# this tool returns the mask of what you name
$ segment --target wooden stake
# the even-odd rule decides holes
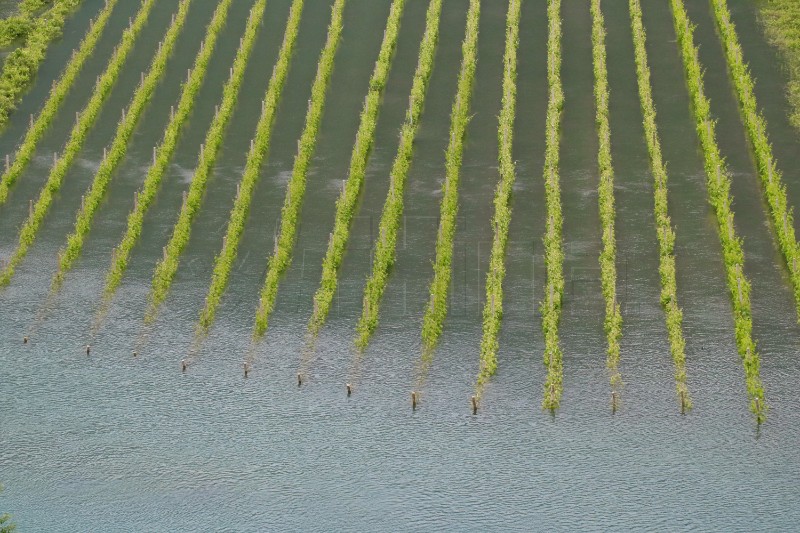
[[[350,383],[347,383],[346,385],[347,395],[348,397],[351,396],[352,392],[352,387]]]
[[[417,404],[417,395],[415,391],[411,391],[412,409],[412,410],[416,410]]]
[[[477,398],[474,394],[472,397],[471,395],[471,403],[472,405],[473,415],[477,414],[478,405]]]

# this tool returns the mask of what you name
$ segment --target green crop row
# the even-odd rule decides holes
[[[173,20],[153,60],[146,75],[142,74],[141,82],[135,91],[131,102],[118,125],[115,135],[109,149],[101,162],[88,192],[83,198],[75,223],[73,232],[68,236],[66,245],[59,253],[58,269],[53,279],[52,290],[59,290],[67,274],[82,251],[85,237],[89,232],[95,215],[100,206],[115,171],[125,156],[130,139],[160,80],[166,71],[167,63],[185,23],[192,0],[182,0],[178,8],[177,15]]]
[[[659,267],[661,286],[661,303],[665,313],[669,342],[675,369],[676,389],[683,408],[690,409],[692,405],[686,381],[685,339],[683,334],[682,311],[678,305],[675,259],[674,252],[675,234],[668,211],[668,177],[659,139],[647,57],[645,32],[642,20],[640,0],[629,0],[629,5],[634,45],[640,103],[643,116],[643,123],[654,182],[654,211],[660,258]]]
[[[0,47],[8,46],[16,40],[23,39],[36,27],[37,18],[45,7],[53,2],[50,0],[24,0],[17,6],[17,13],[1,20],[0,21]]]
[[[736,236],[730,191],[731,183],[715,137],[715,125],[710,115],[710,103],[705,95],[702,69],[693,40],[693,29],[686,13],[683,0],[671,0],[674,25],[683,61],[697,129],[704,156],[709,201],[716,214],[734,317],[737,347],[743,362],[751,411],[755,414],[759,422],[765,418],[767,405],[764,401],[764,393],[759,373],[760,363],[755,343],[752,338],[752,321],[750,301],[751,287],[743,272],[744,254],[741,240]]]
[[[434,275],[429,289],[430,297],[423,320],[422,338],[425,348],[429,350],[436,345],[441,334],[447,311],[447,298],[451,277],[451,268],[453,247],[458,209],[458,189],[463,148],[463,141],[470,118],[469,113],[478,55],[477,49],[480,13],[480,0],[471,0],[467,16],[466,32],[462,47],[462,57],[456,97],[452,107],[449,141],[445,157],[445,178],[442,190],[442,199],[440,209],[440,220],[436,248],[436,256],[434,264]]]
[[[9,157],[9,163],[0,178],[0,205],[4,204],[8,198],[9,190],[15,183],[32,158],[37,145],[52,122],[86,61],[93,53],[96,45],[105,28],[117,0],[108,0],[96,19],[90,23],[89,30],[75,53],[65,68],[60,78],[53,86],[49,96],[38,116],[29,128],[21,144],[17,149],[12,162]]]
[[[505,256],[508,233],[512,215],[511,202],[513,187],[515,180],[515,165],[513,159],[513,132],[516,110],[516,95],[517,57],[521,4],[521,0],[509,0],[506,25],[502,103],[498,129],[499,161],[499,178],[494,199],[493,240],[488,272],[486,279],[486,300],[483,311],[483,331],[480,355],[480,366],[477,382],[477,394],[479,398],[486,382],[496,372],[499,343],[498,339],[503,315],[503,290],[502,285],[505,273]]]
[[[792,110],[790,117],[791,123],[800,130],[800,3],[795,0],[763,0],[757,3],[759,8],[766,35],[770,42],[779,49],[787,67],[789,78],[787,93]]]
[[[263,105],[263,110],[257,126],[252,148],[249,153],[231,214],[220,254],[216,258],[211,281],[204,308],[201,312],[198,327],[200,332],[207,333],[214,320],[216,310],[219,305],[237,254],[238,248],[252,201],[252,196],[260,175],[261,166],[268,156],[273,126],[289,70],[303,10],[304,0],[293,0],[280,52],[269,82]]]
[[[219,36],[226,22],[232,0],[221,0],[207,29],[205,37],[187,81],[183,86],[179,102],[165,130],[162,142],[155,150],[154,162],[148,171],[142,186],[136,194],[133,209],[128,216],[126,232],[112,254],[112,262],[106,278],[104,297],[107,302],[112,297],[120,283],[127,268],[130,255],[141,235],[144,216],[154,199],[177,146],[183,128],[195,106],[197,95],[202,85]]]
[[[424,108],[424,104],[429,80],[433,69],[438,40],[442,0],[431,0],[427,11],[425,32],[422,39],[405,121],[401,128],[398,149],[390,174],[390,184],[379,224],[379,238],[376,242],[371,274],[366,283],[363,300],[362,314],[357,326],[356,348],[362,350],[366,347],[372,334],[377,327],[380,304],[395,257],[396,241],[403,209],[403,199],[405,182],[411,165],[414,148],[414,142]]]
[[[79,114],[62,153],[56,160],[50,172],[47,180],[20,231],[18,244],[5,267],[0,274],[0,287],[8,286],[16,268],[25,257],[49,209],[55,195],[59,192],[65,176],[72,163],[79,153],[88,134],[98,117],[105,101],[120,74],[127,58],[133,49],[137,37],[146,23],[155,0],[144,0],[136,17],[125,31],[121,41],[114,51],[106,69],[96,82],[95,89],[88,103]]]
[[[331,76],[342,30],[342,17],[346,0],[336,0],[333,7],[325,45],[320,56],[306,116],[304,129],[298,142],[298,151],[295,157],[292,175],[287,186],[287,191],[281,213],[280,233],[276,241],[273,254],[269,259],[266,277],[262,289],[254,326],[254,337],[261,337],[267,330],[269,317],[275,305],[280,278],[290,264],[297,228],[298,219],[305,190],[307,173],[315,150],[318,132],[324,109],[328,84]]]
[[[744,60],[742,51],[734,26],[731,22],[726,0],[711,0],[716,20],[725,50],[728,65],[739,102],[742,116],[754,153],[766,200],[772,219],[772,226],[777,238],[778,243],[788,267],[793,288],[798,316],[800,321],[800,264],[800,249],[796,240],[791,207],[788,204],[785,187],[782,183],[781,174],[776,166],[767,132],[767,123],[758,110],[758,106],[754,92],[754,84]]]
[[[9,54],[6,58],[0,76],[0,128],[5,126],[10,115],[16,107],[17,102],[32,80],[45,57],[50,42],[60,36],[67,17],[75,8],[81,0],[56,0],[53,7],[36,20],[34,27],[28,33],[24,44]]]
[[[266,0],[257,0],[251,8],[244,32],[228,79],[224,85],[222,99],[206,135],[204,143],[201,147],[196,170],[170,239],[164,250],[164,256],[156,266],[153,278],[145,320],[149,323],[154,320],[162,303],[166,298],[179,265],[181,255],[189,241],[192,223],[202,204],[207,182],[223,142],[226,128],[234,111],[239,92],[242,85],[246,69],[266,7]]]
[[[360,117],[360,122],[351,156],[349,174],[341,194],[337,200],[334,227],[323,262],[323,267],[320,285],[314,296],[313,313],[308,324],[308,329],[313,335],[317,335],[326,319],[337,288],[338,274],[344,255],[350,231],[350,225],[354,215],[363,185],[378,119],[381,100],[390,70],[398,37],[405,0],[393,0],[390,10],[378,59],[370,80],[369,88]]]
[[[548,0],[548,80],[549,94],[546,121],[546,145],[544,171],[547,223],[544,237],[546,277],[545,300],[541,303],[542,325],[545,343],[544,362],[548,370],[545,386],[543,408],[553,410],[559,407],[563,386],[563,372],[562,355],[558,334],[564,288],[562,230],[563,219],[561,202],[559,178],[559,151],[560,123],[564,99],[560,76],[561,60],[561,35],[560,0]]]
[[[614,174],[612,162],[609,117],[609,96],[606,61],[605,26],[600,0],[592,0],[591,6],[592,22],[593,65],[595,82],[594,91],[596,110],[596,121],[599,144],[598,155],[599,179],[598,191],[603,247],[599,259],[601,271],[601,284],[606,306],[604,327],[607,337],[607,360],[606,365],[609,372],[612,391],[618,392],[623,384],[619,370],[620,348],[620,341],[622,334],[622,315],[617,300],[616,281],[617,275],[616,264]]]

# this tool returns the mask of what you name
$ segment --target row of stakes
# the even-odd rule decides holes
[[[618,394],[615,390],[611,392],[612,413],[616,413],[618,401]],[[419,396],[416,391],[411,391],[411,397],[412,409],[416,410],[418,402]],[[471,398],[471,402],[473,414],[477,414],[478,406],[478,398],[474,394]],[[243,362],[244,377],[247,378],[251,369],[248,361]],[[681,414],[685,413],[685,399],[683,391],[681,391]],[[185,373],[188,368],[188,361],[185,359],[181,359],[181,370]],[[347,382],[346,387],[347,396],[351,397],[353,388],[351,384]],[[297,378],[298,387],[302,386],[302,374],[298,373]],[[91,345],[85,345],[85,351],[86,355],[90,355],[91,351]],[[26,336],[23,339],[23,344],[28,344],[30,338]],[[551,385],[550,391],[551,395],[555,394],[554,385]],[[134,351],[132,356],[137,357],[138,353]],[[756,404],[760,400],[756,397]]]

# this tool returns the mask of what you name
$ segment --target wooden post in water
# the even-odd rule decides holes
[[[685,414],[685,391],[680,391],[681,409],[681,414]]]
[[[616,391],[612,391],[611,395],[612,405],[612,413],[613,415],[616,411],[617,407],[617,393]]]
[[[23,339],[23,344],[28,344],[29,338],[26,336],[24,336]]]
[[[297,382],[299,388],[302,384],[302,377],[301,373],[298,373],[297,376]]]
[[[244,372],[244,377],[247,378],[249,373],[249,363],[246,361],[245,360],[243,364]]]
[[[181,365],[182,371],[183,372],[185,373],[187,369],[187,363],[186,359],[182,359],[181,361]]]
[[[351,396],[352,392],[352,387],[350,383],[347,383],[346,385],[347,395],[348,397]]]
[[[471,402],[473,411],[473,415],[476,415],[477,413],[478,405],[477,398],[474,394],[472,397],[471,395]]]
[[[416,410],[417,404],[417,395],[415,391],[411,391],[412,409],[412,410]]]
[[[85,348],[86,354],[86,355],[90,355],[91,349],[91,345],[89,345],[87,344]]]

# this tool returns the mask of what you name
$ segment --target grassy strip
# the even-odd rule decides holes
[[[477,382],[477,396],[480,397],[485,384],[496,371],[497,363],[498,340],[503,314],[503,290],[502,285],[505,273],[504,263],[508,233],[512,215],[511,200],[515,177],[515,165],[513,159],[513,132],[516,108],[516,85],[518,40],[521,5],[521,0],[509,0],[506,25],[502,105],[498,129],[499,161],[499,179],[495,193],[494,204],[495,211],[492,225],[494,232],[489,267],[486,279],[486,300],[483,311],[483,334],[481,343],[480,366]]]
[[[209,25],[202,45],[195,59],[194,65],[183,88],[178,104],[165,130],[162,142],[155,150],[154,162],[148,171],[141,189],[137,192],[133,209],[128,216],[126,232],[112,255],[112,264],[107,274],[104,292],[104,298],[107,302],[114,294],[122,279],[127,268],[130,255],[141,235],[144,216],[155,198],[164,175],[175,151],[184,126],[188,120],[196,103],[196,99],[205,78],[209,64],[219,36],[226,22],[230,5],[232,0],[222,0],[217,7]]]
[[[560,191],[559,168],[560,122],[564,99],[560,76],[561,58],[561,37],[560,0],[548,0],[548,77],[549,95],[546,122],[546,145],[544,173],[547,219],[547,229],[544,238],[546,273],[546,299],[541,303],[542,325],[545,342],[544,362],[548,370],[545,385],[543,408],[553,410],[559,407],[563,387],[563,375],[562,354],[559,342],[558,331],[561,313],[564,284],[563,271],[563,254],[562,231],[563,220]]]
[[[744,254],[741,240],[736,236],[730,191],[731,182],[715,138],[715,125],[710,115],[710,103],[705,95],[702,69],[693,40],[693,29],[689,20],[682,0],[671,0],[674,25],[685,69],[696,125],[704,156],[709,201],[715,212],[719,226],[719,236],[722,246],[729,290],[732,303],[738,351],[743,361],[751,410],[760,422],[765,418],[767,406],[763,399],[764,393],[759,374],[760,361],[752,335],[752,321],[750,301],[750,284],[743,272]]]
[[[351,222],[356,210],[362,188],[376,129],[381,101],[391,66],[398,37],[405,0],[393,0],[390,10],[378,59],[370,80],[369,88],[360,117],[360,122],[351,156],[349,173],[342,192],[336,203],[336,211],[334,227],[323,262],[323,267],[320,285],[314,296],[313,313],[308,324],[308,330],[316,336],[324,323],[329,312],[338,285],[338,273],[342,263],[349,236]]]
[[[381,238],[376,241],[371,274],[366,283],[363,300],[362,314],[357,326],[356,347],[362,350],[366,347],[372,334],[377,327],[380,304],[395,257],[396,242],[401,216],[403,212],[403,198],[405,182],[410,168],[413,155],[414,142],[424,108],[424,104],[429,80],[433,69],[438,40],[442,0],[431,0],[426,17],[426,28],[422,39],[405,121],[401,129],[399,146],[390,174],[390,187],[384,204],[379,226],[379,234]]]
[[[0,205],[4,204],[8,198],[9,190],[16,182],[32,158],[38,143],[52,123],[63,102],[89,57],[93,54],[95,48],[105,28],[112,11],[118,0],[107,0],[105,6],[94,21],[90,23],[89,30],[75,53],[65,68],[60,78],[54,85],[48,98],[39,114],[27,131],[13,158],[13,163],[9,157],[9,162],[0,178]]]
[[[620,348],[620,339],[622,335],[622,319],[620,307],[617,303],[616,284],[615,200],[614,195],[614,174],[612,162],[609,117],[609,95],[606,64],[605,25],[601,7],[601,0],[592,0],[591,6],[592,22],[593,66],[595,83],[594,90],[596,110],[596,121],[599,144],[598,158],[599,174],[598,194],[603,246],[599,259],[601,271],[601,285],[606,304],[605,319],[605,330],[607,337],[607,368],[610,374],[610,383],[613,392],[618,393],[623,384],[619,370]]]
[[[800,248],[796,240],[791,209],[788,204],[785,187],[782,183],[781,174],[776,165],[767,133],[767,123],[758,110],[758,106],[754,92],[754,83],[748,71],[734,26],[731,22],[726,0],[711,0],[717,24],[725,50],[727,62],[739,102],[741,114],[754,152],[763,187],[763,193],[772,218],[772,227],[788,267],[793,288],[799,321],[800,318]]]
[[[653,100],[649,69],[647,60],[646,39],[642,18],[640,0],[629,0],[629,6],[636,61],[639,96],[645,134],[654,182],[654,212],[659,248],[659,269],[661,284],[661,303],[665,313],[667,329],[675,371],[676,389],[683,409],[690,409],[692,405],[686,381],[686,369],[685,342],[682,323],[682,311],[678,305],[675,259],[674,252],[675,234],[668,211],[668,177],[665,164],[663,160],[656,121],[656,112]]]
[[[298,152],[295,157],[292,175],[289,181],[281,216],[280,233],[276,240],[274,253],[269,259],[266,277],[262,289],[254,326],[254,337],[261,337],[267,331],[269,316],[274,308],[280,277],[290,265],[299,215],[305,190],[307,172],[316,147],[317,136],[324,109],[328,84],[333,70],[334,62],[342,30],[342,17],[346,0],[336,0],[333,8],[326,42],[319,59],[316,76],[313,84],[304,129],[298,142]]]
[[[430,297],[423,320],[422,339],[425,349],[430,350],[436,345],[441,334],[447,311],[447,298],[451,277],[451,266],[458,207],[458,188],[463,149],[463,141],[470,118],[469,114],[476,67],[480,12],[480,0],[471,0],[467,17],[466,32],[462,47],[462,59],[459,76],[457,93],[451,112],[451,123],[448,148],[445,157],[445,176],[442,199],[440,207],[440,220],[436,248],[436,256],[434,264],[434,276],[429,289]]]
[[[90,129],[94,124],[129,55],[133,49],[137,36],[146,23],[155,0],[144,0],[136,17],[125,31],[122,40],[115,50],[105,71],[98,79],[93,95],[78,117],[62,154],[54,163],[47,180],[20,231],[18,244],[5,267],[0,274],[0,287],[8,286],[16,268],[25,257],[52,203],[54,195],[58,193],[68,170],[81,149]]]
[[[192,0],[182,0],[175,17],[150,65],[149,71],[143,77],[133,96],[129,106],[118,125],[115,136],[107,153],[100,165],[88,193],[83,197],[81,207],[78,213],[73,232],[67,238],[67,244],[59,253],[59,265],[52,284],[52,290],[58,290],[64,281],[66,274],[72,267],[82,251],[85,237],[89,233],[94,216],[99,208],[115,171],[125,156],[130,139],[159,82],[166,70],[167,63],[185,23]],[[221,28],[226,10],[224,10],[217,28]],[[227,0],[222,0],[223,5]]]
[[[262,113],[257,126],[252,149],[249,153],[223,242],[222,250],[216,258],[211,282],[204,307],[200,315],[198,330],[202,333],[207,333],[214,320],[216,310],[219,305],[237,254],[238,248],[252,201],[252,196],[260,175],[261,166],[268,156],[272,130],[285,84],[289,71],[293,52],[299,29],[304,4],[304,0],[293,0],[282,45],[265,96]]]
[[[37,17],[46,6],[52,3],[52,0],[24,0],[17,6],[17,14],[8,17],[0,20],[0,47],[5,47],[17,40],[25,38],[35,27]]]
[[[795,127],[800,129],[800,3],[795,0],[760,0],[759,5],[762,24],[764,25],[766,35],[771,44],[778,48],[788,68],[789,78],[787,93],[792,110],[790,120]]]
[[[30,84],[46,54],[49,43],[59,37],[67,17],[75,8],[81,0],[56,0],[53,7],[36,20],[35,26],[28,34],[24,44],[7,56],[0,75],[0,128],[5,126],[11,113],[16,107],[17,101]]]
[[[154,320],[162,303],[166,298],[179,265],[181,255],[189,241],[192,222],[200,209],[208,180],[223,142],[226,128],[233,114],[246,69],[263,17],[267,0],[256,0],[250,11],[244,34],[240,42],[229,77],[224,86],[222,99],[201,148],[197,166],[190,187],[169,242],[164,249],[164,257],[156,266],[145,319],[149,323]]]

